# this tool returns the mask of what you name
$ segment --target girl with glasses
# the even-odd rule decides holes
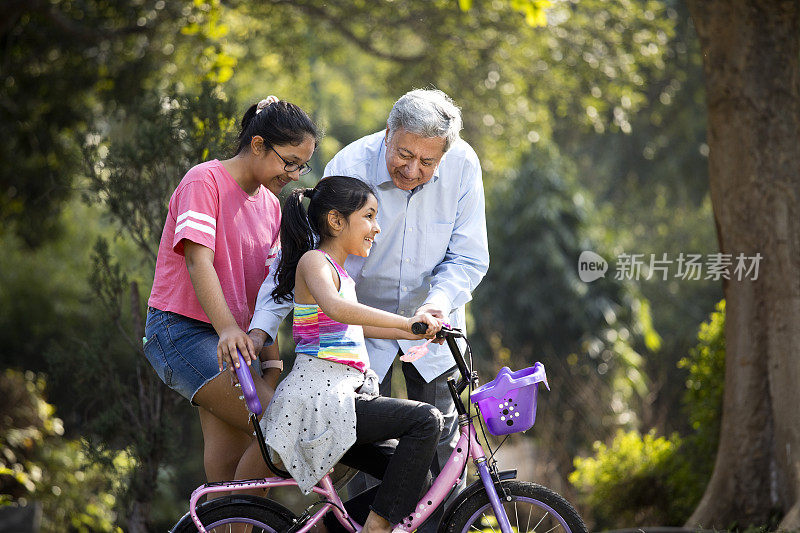
[[[245,331],[253,314],[257,293],[278,251],[281,213],[277,196],[285,186],[310,170],[307,164],[320,140],[320,132],[305,112],[293,104],[270,97],[250,107],[242,118],[236,153],[231,159],[206,161],[189,170],[172,194],[160,243],[146,323],[143,351],[163,382],[197,406],[204,439],[204,462],[208,482],[255,477],[249,472],[263,463],[248,424],[248,413],[224,368],[239,364],[237,348],[246,364],[261,360]],[[259,375],[254,379],[262,403],[268,404],[281,371],[277,347],[267,347],[259,356],[267,360],[250,368]]]

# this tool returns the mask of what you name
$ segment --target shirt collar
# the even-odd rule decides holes
[[[375,187],[383,186],[387,183],[394,186],[388,171],[386,159],[386,150],[385,135],[381,137],[380,148],[378,153],[376,178]]]
[[[381,137],[380,148],[378,154],[376,180],[374,184],[377,187],[385,187],[388,185],[394,186],[388,171],[386,157],[386,148],[385,135]],[[430,183],[438,181],[440,174],[440,170],[443,164],[447,154],[445,153],[436,168]],[[418,186],[419,189],[424,188],[423,184],[422,186]]]

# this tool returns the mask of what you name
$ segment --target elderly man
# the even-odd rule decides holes
[[[465,326],[464,306],[471,298],[471,293],[486,273],[489,262],[485,218],[485,204],[479,159],[472,148],[458,136],[462,125],[460,110],[444,92],[436,90],[415,90],[406,94],[395,103],[388,117],[386,130],[361,138],[342,149],[326,166],[323,176],[340,175],[356,177],[374,187],[379,205],[378,220],[381,228],[368,258],[350,256],[344,266],[355,280],[358,299],[361,303],[405,316],[427,311],[457,327]],[[431,344],[429,354],[411,363],[401,363],[409,398],[435,405],[445,415],[445,425],[431,471],[436,475],[446,462],[458,439],[456,410],[446,384],[447,377],[458,376],[448,346]],[[275,338],[279,324],[290,310],[290,304],[277,304],[269,297],[274,286],[271,277],[262,285],[250,330],[256,346]],[[397,355],[419,342],[414,341],[366,339],[371,366],[381,379],[381,393],[390,397],[392,364]],[[435,532],[436,523],[428,527]]]

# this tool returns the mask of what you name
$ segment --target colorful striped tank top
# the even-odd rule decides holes
[[[340,323],[330,319],[317,304],[302,304],[294,303],[293,335],[296,346],[296,353],[303,354],[350,366],[362,372],[369,368],[369,359],[364,339],[362,327]],[[339,297],[352,301],[357,301],[354,281],[325,251],[320,251],[335,268],[339,275],[340,282]]]

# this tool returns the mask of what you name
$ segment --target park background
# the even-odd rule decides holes
[[[189,492],[203,481],[201,433],[194,409],[158,381],[141,352],[144,313],[168,198],[185,171],[199,161],[230,156],[238,121],[246,108],[271,93],[302,106],[326,132],[302,183],[311,186],[340,147],[383,127],[392,102],[411,88],[436,87],[448,93],[463,110],[465,138],[482,159],[492,266],[467,309],[477,366],[486,382],[503,365],[521,369],[538,360],[547,366],[552,391],[541,393],[537,425],[526,434],[512,436],[503,448],[505,461],[568,497],[594,530],[651,525],[770,529],[798,527],[798,472],[797,357],[800,290],[797,199],[799,174],[798,2],[685,2],[665,0],[466,0],[294,1],[192,0],[11,0],[0,6],[0,338],[3,372],[0,382],[0,506],[39,506],[44,531],[164,530],[186,512]],[[676,262],[681,253],[708,258],[718,252],[764,256],[759,280],[684,279]],[[587,284],[578,278],[578,255],[593,250],[611,263],[605,277]],[[644,254],[641,276],[616,276],[620,254]],[[672,262],[666,279],[647,264],[665,254]],[[737,322],[726,330],[726,314]],[[291,342],[281,344],[290,359]]]

